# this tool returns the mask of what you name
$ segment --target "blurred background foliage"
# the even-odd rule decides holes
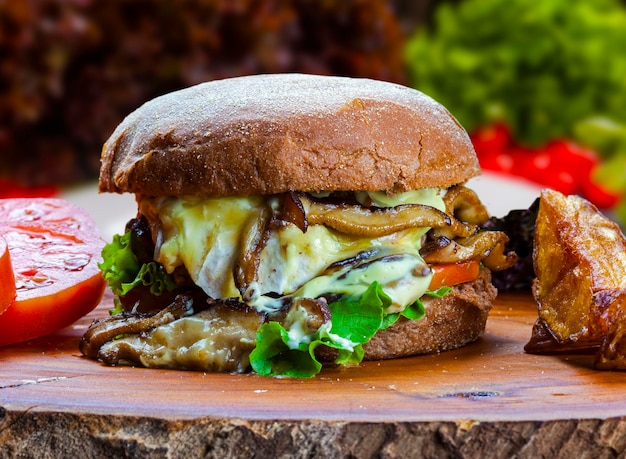
[[[407,83],[403,54],[404,34],[391,5],[381,1],[283,0],[114,0],[0,0],[0,174],[29,185],[72,182],[98,176],[100,147],[123,117],[142,103],[160,94],[208,80],[255,73],[294,72],[363,76],[402,83]]]
[[[414,86],[441,101],[471,133],[485,168],[508,168],[507,173],[525,172],[526,179],[554,178],[555,160],[545,162],[545,146],[556,140],[569,140],[586,149],[587,158],[597,156],[601,162],[579,162],[581,168],[590,168],[594,184],[603,183],[602,190],[586,191],[571,187],[567,190],[598,195],[603,206],[616,206],[626,216],[623,192],[626,188],[626,12],[620,0],[555,0],[540,2],[529,0],[255,0],[0,0],[0,177],[28,186],[55,185],[93,179],[98,175],[100,147],[123,117],[142,103],[158,95],[207,80],[255,73],[300,72],[375,78]],[[496,158],[486,156],[484,145],[507,151]],[[515,162],[521,155],[536,164],[534,169]],[[580,174],[564,177],[568,180],[580,180]]]
[[[445,3],[438,8],[433,26],[416,31],[407,46],[407,59],[412,82],[451,107],[463,125],[471,131],[489,122],[504,121],[512,128],[514,136],[530,144],[539,144],[547,139],[575,134],[580,141],[591,142],[598,138],[589,134],[579,124],[592,122],[599,117],[605,117],[607,125],[626,118],[626,11],[617,0],[555,0],[540,2],[525,0],[465,0],[457,5]]]
[[[522,176],[568,194],[580,194],[603,208],[615,208],[618,215],[626,222],[626,74],[626,9],[620,0],[559,0],[543,1],[521,0],[465,0],[457,2],[441,2],[435,10],[433,20],[413,32],[405,48],[410,83],[442,102],[472,134],[483,167]]]

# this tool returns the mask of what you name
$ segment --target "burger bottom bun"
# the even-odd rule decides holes
[[[367,343],[363,346],[365,351],[364,360],[376,360],[389,359],[440,352],[457,348],[474,341],[483,333],[489,312],[497,295],[497,290],[491,283],[491,272],[484,267],[476,280],[453,287],[452,291],[441,298],[424,298],[425,314],[421,320],[410,320],[402,317],[391,327],[378,333]],[[321,361],[333,361],[337,355],[336,350],[323,346],[316,348],[316,354]]]

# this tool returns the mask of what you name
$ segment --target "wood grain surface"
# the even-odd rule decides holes
[[[76,343],[93,318],[106,315],[112,299],[108,295],[93,313],[55,335],[0,349],[0,457],[61,457],[81,452],[83,457],[97,457],[104,451],[122,457],[183,457],[190,449],[207,458],[234,454],[240,457],[262,457],[265,450],[273,456],[294,457],[332,456],[337,457],[477,457],[541,456],[550,457],[579,457],[580,448],[593,452],[592,457],[616,457],[626,452],[626,372],[602,372],[591,369],[591,356],[536,356],[523,353],[537,313],[530,294],[501,294],[490,316],[484,336],[469,346],[445,353],[379,362],[366,362],[354,368],[328,366],[315,378],[303,380],[268,378],[253,376],[105,366],[81,356]]]

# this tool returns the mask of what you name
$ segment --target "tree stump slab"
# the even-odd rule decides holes
[[[494,458],[499,457],[602,458],[623,457],[626,453],[626,372],[594,371],[592,356],[538,356],[524,353],[523,347],[529,339],[538,312],[530,294],[500,294],[483,335],[476,343],[445,353],[378,362],[365,362],[357,367],[326,366],[316,378],[302,380],[241,375],[106,366],[83,357],[78,350],[78,341],[94,318],[106,316],[113,300],[108,293],[98,308],[79,322],[51,336],[0,349],[0,457],[38,458],[95,457],[301,457],[366,458],[373,457]]]

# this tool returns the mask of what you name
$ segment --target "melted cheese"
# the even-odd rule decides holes
[[[245,295],[246,302],[261,310],[273,310],[279,306],[278,302],[264,294],[270,293],[315,298],[327,293],[354,295],[362,293],[372,281],[378,281],[392,299],[393,311],[399,311],[426,293],[432,275],[419,254],[421,238],[429,228],[413,228],[379,238],[349,237],[320,225],[311,226],[304,234],[295,225],[287,225],[272,232],[261,254],[257,280]],[[233,278],[233,267],[238,254],[240,234],[249,218],[260,211],[266,198],[255,197],[197,198],[161,198],[142,201],[141,205],[155,207],[161,219],[162,244],[156,258],[170,272],[180,265],[184,265],[195,283],[213,298],[240,297]],[[367,199],[377,206],[384,207],[406,204],[425,204],[443,210],[442,190],[433,188],[388,196],[382,192],[358,192],[357,199]],[[356,269],[351,267],[324,273],[331,264],[353,257],[362,252],[373,249],[373,260],[390,255],[402,255],[391,260],[369,262]]]
[[[446,210],[442,197],[442,190],[435,188],[423,188],[425,189],[413,190],[407,192],[390,195],[383,191],[370,191],[356,192],[355,194],[358,201],[363,204],[369,201],[374,206],[383,208],[386,207],[394,207],[407,204],[420,204],[434,207],[441,211]]]
[[[349,296],[361,296],[374,280],[382,285],[385,292],[391,299],[391,306],[385,310],[389,313],[400,312],[413,302],[427,291],[432,275],[424,260],[418,255],[403,254],[391,258],[373,262],[361,267],[347,267],[328,275],[321,275],[304,284],[293,296],[299,297],[316,298],[328,292]]]
[[[166,270],[171,273],[177,266],[184,265],[195,283],[201,287],[208,295],[214,298],[238,297],[239,293],[235,286],[232,272],[239,245],[240,235],[247,220],[254,212],[258,212],[264,202],[262,197],[229,197],[217,199],[190,198],[186,199],[172,198],[160,199],[155,203],[162,222],[162,233],[163,242],[157,255],[156,260],[163,264]]]

